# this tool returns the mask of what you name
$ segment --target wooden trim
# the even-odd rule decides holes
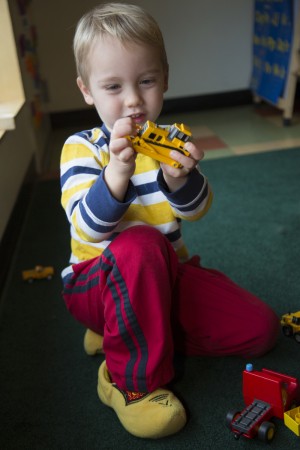
[[[186,97],[165,100],[162,114],[172,113],[193,112],[228,107],[240,106],[252,103],[252,95],[250,90],[243,90],[220,93]]]

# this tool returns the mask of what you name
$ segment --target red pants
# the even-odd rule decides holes
[[[238,286],[223,274],[217,271],[200,267],[193,258],[190,262],[182,264],[178,262],[177,256],[169,242],[158,230],[144,226],[135,226],[121,233],[99,257],[74,265],[74,274],[65,285],[64,296],[67,307],[75,318],[87,327],[104,336],[104,349],[108,368],[113,380],[121,389],[142,392],[152,391],[170,382],[173,376],[173,361],[174,349],[189,355],[236,355],[250,358],[267,352],[276,342],[279,329],[279,320],[273,311],[258,298]]]

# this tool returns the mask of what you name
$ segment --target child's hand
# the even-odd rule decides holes
[[[116,121],[112,130],[109,149],[110,153],[110,161],[108,165],[112,171],[113,169],[117,175],[124,176],[128,177],[128,179],[133,175],[135,168],[135,164],[136,154],[128,137],[136,134],[136,128],[132,119],[128,117],[127,118],[123,118]]]
[[[170,166],[166,164],[161,164],[165,180],[169,187],[171,191],[174,191],[182,186],[186,181],[186,179],[191,171],[198,165],[199,161],[203,159],[204,153],[202,149],[196,146],[193,142],[190,141],[185,144],[184,148],[189,151],[190,155],[189,157],[175,150],[171,152],[170,157],[180,163],[183,166],[180,168],[175,168]]]
[[[132,147],[131,143],[127,136],[131,136],[136,134],[136,129],[131,118],[123,118],[116,121],[112,130],[109,148],[110,156],[109,162],[105,170],[104,177],[106,183],[112,195],[119,201],[123,201],[127,190],[130,177],[132,176],[135,170],[135,165],[136,153]]]

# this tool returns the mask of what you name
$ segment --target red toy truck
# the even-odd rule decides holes
[[[242,435],[248,438],[253,438],[257,435],[259,439],[269,443],[273,439],[275,432],[275,424],[269,421],[273,417],[284,419],[284,412],[298,405],[300,401],[300,385],[296,378],[266,369],[259,371],[253,370],[252,364],[247,364],[246,368],[243,372],[243,395],[246,406],[243,411],[239,412],[229,411],[226,417],[226,423],[233,433],[236,439]]]

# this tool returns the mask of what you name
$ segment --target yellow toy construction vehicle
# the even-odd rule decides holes
[[[300,344],[300,311],[297,312],[284,314],[281,318],[281,325],[283,333],[286,336],[293,336],[296,341]]]
[[[138,128],[137,136],[131,138],[132,143],[135,151],[151,157],[156,160],[167,164],[173,167],[178,168],[182,167],[179,163],[170,157],[170,153],[172,150],[176,150],[187,156],[191,154],[186,150],[184,148],[185,143],[191,138],[191,132],[190,128],[183,124],[178,124],[176,123],[167,127],[161,127],[150,121],[147,121],[143,126]]]

